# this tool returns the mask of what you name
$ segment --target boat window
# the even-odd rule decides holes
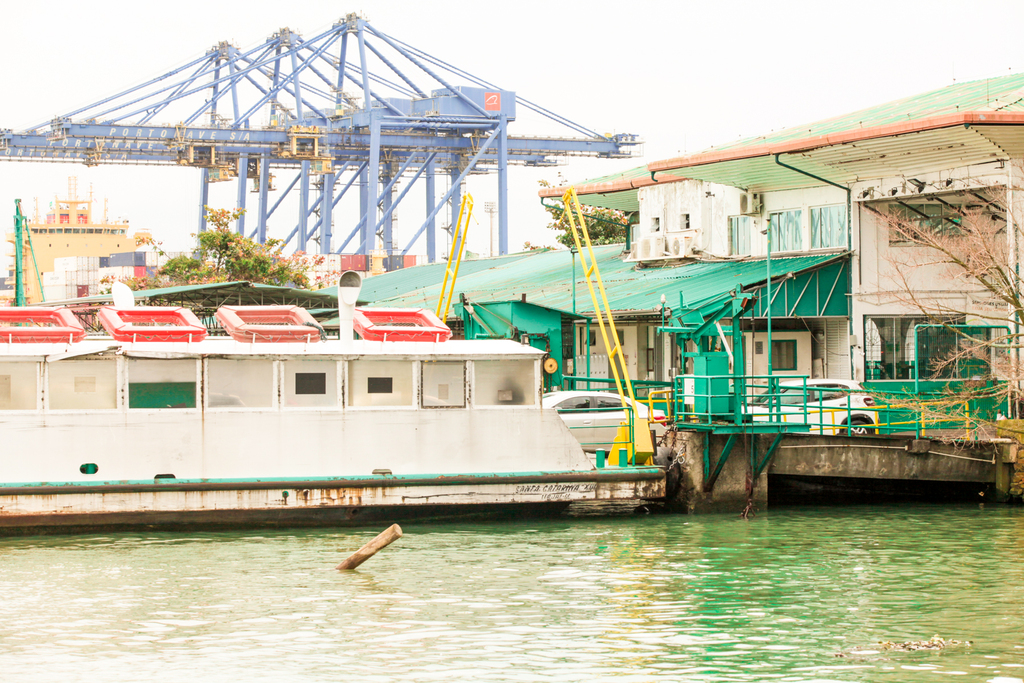
[[[197,366],[196,361],[188,359],[172,360],[128,359],[129,409],[183,409],[196,407],[196,384]]]
[[[473,393],[475,405],[536,405],[538,390],[535,378],[535,360],[509,360],[507,361],[474,361],[474,386]]]
[[[37,406],[37,385],[38,363],[30,362],[7,362],[0,364],[0,410],[35,410]]]
[[[284,405],[288,407],[334,407],[338,406],[337,391],[337,364],[333,361],[289,360],[284,363],[284,386],[283,397]]]
[[[422,407],[465,407],[465,362],[439,361],[424,361],[421,366],[422,370],[422,382],[421,403]]]
[[[378,361],[359,360],[349,362],[348,371],[348,403],[352,406],[413,406],[413,364],[409,361]]]
[[[117,409],[117,365],[115,359],[98,359],[96,360],[65,360],[48,364],[48,388],[49,408],[54,410],[77,409]]]
[[[273,360],[251,360],[209,359],[208,364],[208,404],[210,408],[244,407],[249,408],[267,408],[273,406]]]

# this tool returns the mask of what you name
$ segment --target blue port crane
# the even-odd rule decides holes
[[[200,56],[156,78],[21,131],[0,128],[0,160],[63,161],[99,164],[159,164],[201,169],[198,229],[203,231],[211,182],[237,182],[237,207],[245,208],[250,180],[259,205],[237,220],[236,231],[266,242],[269,222],[286,197],[297,195],[298,215],[284,225],[286,243],[303,252],[313,240],[316,252],[368,254],[380,244],[388,257],[407,254],[424,235],[428,260],[436,261],[435,232],[437,215],[449,207],[452,227],[461,199],[461,184],[469,174],[493,173],[497,176],[499,253],[508,253],[508,175],[510,165],[548,166],[565,156],[620,158],[639,154],[641,142],[635,134],[602,135],[383,32],[358,15],[351,13],[328,29],[308,38],[284,27],[259,45],[244,50],[223,41]],[[395,212],[415,184],[425,184],[424,221],[399,244],[393,231]],[[508,132],[518,110],[528,110],[568,131],[564,136],[514,136]],[[359,201],[358,221],[332,234],[336,207],[354,187]],[[275,188],[273,171],[294,175],[281,191]],[[437,198],[436,177],[448,180],[448,189]]]

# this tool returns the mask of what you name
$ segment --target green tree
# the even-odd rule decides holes
[[[306,269],[324,262],[320,255],[304,261],[302,253],[288,257],[282,253],[285,245],[284,240],[270,239],[263,245],[232,230],[230,225],[245,213],[244,209],[216,209],[206,206],[209,229],[197,235],[197,251],[192,255],[180,255],[168,260],[155,277],[134,279],[126,282],[132,289],[237,281],[245,281],[303,288],[309,288],[311,284]],[[160,255],[166,255],[160,244],[150,239],[143,243],[153,246]]]
[[[593,244],[605,244],[622,243],[626,241],[626,227],[628,223],[628,217],[626,213],[617,210],[588,206],[581,202],[588,233]],[[574,247],[574,241],[565,217],[561,201],[545,201],[545,208],[553,219],[547,227],[558,232],[556,239],[562,245],[570,248]],[[550,183],[542,180],[539,184],[543,187],[551,187]]]

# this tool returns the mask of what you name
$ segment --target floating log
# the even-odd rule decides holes
[[[367,543],[336,567],[337,570],[348,570],[356,568],[378,552],[392,543],[403,535],[401,527],[397,524],[394,524]]]

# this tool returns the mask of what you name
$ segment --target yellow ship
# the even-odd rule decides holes
[[[78,198],[77,177],[69,177],[67,198],[55,197],[48,212],[41,218],[37,199],[34,213],[22,245],[24,276],[24,287],[27,303],[43,303],[44,274],[54,271],[54,260],[63,257],[106,257],[113,253],[136,250],[138,238],[149,233],[139,230],[129,237],[129,224],[127,220],[108,220],[105,201],[102,220],[95,220],[93,210],[94,197],[90,187],[88,198]],[[0,290],[0,298],[14,298],[14,272],[13,265],[6,280],[8,287]],[[8,232],[5,241],[13,245],[16,240],[14,232]]]

